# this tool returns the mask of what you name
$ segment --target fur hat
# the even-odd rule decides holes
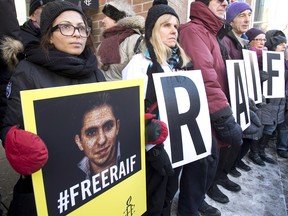
[[[43,9],[41,15],[41,19],[40,24],[41,34],[44,35],[47,31],[49,27],[58,16],[63,12],[69,10],[77,11],[78,12],[85,17],[85,16],[81,8],[78,6],[70,2],[66,1],[51,1],[53,2],[48,2]]]
[[[279,30],[270,30],[266,32],[266,40],[265,46],[266,46],[268,50],[273,51],[275,50],[276,46],[282,43],[287,43],[286,35],[281,31]]]
[[[154,0],[153,5],[149,10],[146,18],[145,27],[145,37],[146,41],[149,41],[152,35],[152,31],[156,22],[160,16],[164,15],[165,14],[169,14],[174,15],[179,21],[179,18],[177,14],[173,8],[169,6],[167,0]]]
[[[244,2],[234,2],[230,4],[227,9],[226,16],[226,22],[229,23],[233,21],[236,16],[246,10],[248,10],[252,11],[252,9],[249,4],[248,4]]]
[[[135,14],[135,13],[132,6],[125,0],[113,0],[106,3],[102,11],[102,13],[109,17],[117,22],[118,21],[123,18],[126,17],[134,16]]]
[[[256,37],[260,34],[266,34],[261,30],[256,28],[252,28],[250,29],[245,33],[248,38],[249,42],[250,42]]]

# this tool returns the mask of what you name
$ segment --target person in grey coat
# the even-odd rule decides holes
[[[273,164],[277,162],[273,159],[268,157],[265,153],[265,149],[271,137],[277,133],[277,139],[276,143],[277,153],[279,157],[288,158],[287,146],[288,140],[288,128],[285,122],[285,112],[286,98],[271,98],[266,100],[266,104],[262,108],[262,114],[261,119],[264,126],[263,135],[260,141],[260,156],[263,161]],[[270,30],[266,32],[266,41],[265,45],[269,51],[273,51],[284,52],[286,47],[287,40],[285,35],[282,31],[278,30]],[[285,73],[286,83],[287,81],[287,67]],[[286,87],[287,90],[287,84]]]

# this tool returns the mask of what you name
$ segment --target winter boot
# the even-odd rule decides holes
[[[250,151],[248,155],[248,156],[254,164],[262,166],[266,166],[265,165],[264,161],[260,158],[259,153],[259,140],[253,140],[253,142],[252,142],[250,147]]]
[[[269,141],[272,136],[271,135],[263,134],[263,135],[259,142],[259,155],[262,160],[268,163],[275,164],[276,164],[276,161],[268,156],[267,154],[266,156],[265,149]]]

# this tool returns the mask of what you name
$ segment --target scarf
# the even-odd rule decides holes
[[[121,58],[119,49],[119,45],[128,37],[134,34],[136,32],[135,31],[129,28],[121,26],[115,26],[104,31],[103,35],[103,39],[101,43],[97,54],[100,56],[100,59],[103,64],[117,64],[121,62]]]
[[[147,71],[148,81],[146,93],[145,104],[145,110],[147,111],[153,104],[157,102],[155,87],[152,74],[155,73],[163,73],[164,71],[160,64],[158,63],[157,58],[152,45],[149,41],[147,44],[148,51],[152,62],[152,64],[148,67]],[[171,56],[167,60],[167,62],[172,70],[173,69],[179,68],[180,65],[182,65],[182,60],[180,56],[179,55],[179,50],[177,47],[173,48],[172,47],[172,52]]]
[[[95,56],[89,48],[86,48],[80,56],[76,56],[61,52],[54,48],[50,48],[48,54],[44,53],[42,49],[38,45],[28,50],[26,54],[27,60],[31,62],[42,66],[50,71],[62,76],[74,79],[82,79],[90,77],[92,73],[96,73],[97,69],[97,62]]]
[[[172,48],[172,51],[171,56],[167,61],[167,62],[172,70],[178,67],[178,66],[180,62],[180,58],[178,54],[178,49],[179,51],[178,47],[174,47],[176,48]]]

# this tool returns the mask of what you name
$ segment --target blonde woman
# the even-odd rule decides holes
[[[188,64],[189,60],[178,43],[179,17],[173,9],[167,5],[167,2],[154,1],[153,6],[148,13],[145,24],[145,38],[142,49],[144,51],[134,56],[122,72],[123,79],[130,79],[143,78],[145,81],[145,106],[147,113],[152,107],[156,107],[157,103],[154,84],[153,85],[152,74],[161,72],[165,73],[175,71],[184,67]],[[170,161],[162,143],[146,140],[146,165],[147,199],[147,212],[143,215],[165,215],[170,216],[170,209],[172,200],[178,189],[178,175],[181,168],[172,169]],[[158,115],[157,107],[152,113]]]

